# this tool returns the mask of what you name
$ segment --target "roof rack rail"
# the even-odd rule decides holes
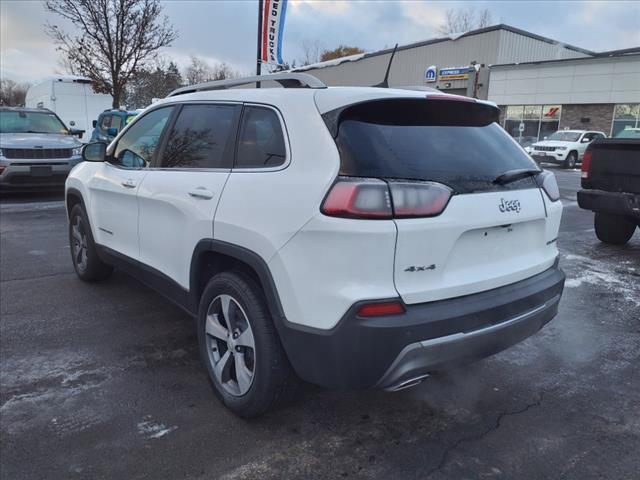
[[[266,75],[245,77],[234,79],[228,79],[201,83],[179,88],[173,91],[166,96],[169,97],[202,91],[228,89],[238,86],[267,81],[271,81],[279,83],[284,88],[311,88],[315,89],[328,88],[325,84],[314,76],[304,73],[279,73]]]

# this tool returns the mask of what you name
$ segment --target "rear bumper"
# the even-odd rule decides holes
[[[602,213],[607,213],[635,218],[636,220],[640,220],[640,195],[636,194],[619,192],[610,192],[599,190],[583,190],[578,191],[577,196],[579,206],[584,209]]]
[[[331,388],[390,388],[409,379],[458,364],[489,356],[521,341],[539,330],[555,316],[563,289],[565,277],[556,260],[553,267],[533,277],[513,284],[476,294],[445,300],[406,306],[406,313],[376,318],[362,318],[355,315],[359,305],[354,305],[331,331],[313,330],[288,324],[280,327],[280,335],[292,365],[300,377],[307,381]]]

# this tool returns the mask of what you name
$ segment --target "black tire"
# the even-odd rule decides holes
[[[597,238],[602,242],[617,245],[622,245],[627,243],[633,235],[636,227],[635,223],[622,216],[602,213],[595,213],[594,225]]]
[[[73,265],[78,277],[82,280],[87,282],[91,282],[103,280],[109,277],[113,271],[113,267],[104,263],[98,256],[87,215],[82,206],[79,203],[72,208],[69,220],[69,244]],[[78,250],[79,242],[85,245],[85,255],[79,255]],[[74,232],[74,227],[80,231],[80,238],[78,238],[78,234]],[[83,262],[80,259],[86,255]]]
[[[242,272],[232,271],[218,274],[210,279],[201,297],[198,315],[197,330],[201,358],[205,365],[213,390],[225,406],[238,416],[245,418],[256,417],[289,401],[295,393],[298,381],[281,344],[261,289],[251,277]],[[216,299],[227,295],[237,302],[250,325],[255,343],[252,384],[244,394],[230,394],[214,372],[214,361],[211,352],[214,338],[206,333],[207,314]]]
[[[577,161],[578,157],[577,152],[573,151],[568,154],[568,155],[565,161],[564,166],[564,167],[568,169],[572,169],[575,168]]]

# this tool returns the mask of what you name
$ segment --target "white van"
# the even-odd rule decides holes
[[[92,132],[92,122],[97,119],[99,114],[112,106],[112,99],[111,95],[94,92],[91,79],[84,77],[65,75],[55,75],[47,78],[41,82],[30,87],[26,96],[26,107],[33,108],[47,108],[56,113],[69,128],[84,130],[85,132],[82,138],[82,142],[88,142]]]

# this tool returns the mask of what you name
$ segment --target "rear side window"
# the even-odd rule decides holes
[[[535,164],[495,121],[497,110],[490,106],[466,102],[416,99],[409,101],[379,101],[359,106],[352,111],[346,110],[340,117],[336,141],[341,155],[341,175],[360,177],[389,178],[434,181],[447,185],[458,193],[466,193],[504,188],[522,188],[535,185],[530,178],[514,182],[505,187],[493,183],[496,177],[509,170],[537,168]]]
[[[180,112],[175,124],[169,136],[162,155],[161,167],[168,168],[231,168],[233,155],[233,142],[235,138],[235,131],[237,107],[233,105],[185,105]]]
[[[255,168],[276,167],[284,164],[286,157],[286,151],[281,124],[277,114],[272,109],[260,107],[247,106],[244,110],[236,158],[236,168]]]

